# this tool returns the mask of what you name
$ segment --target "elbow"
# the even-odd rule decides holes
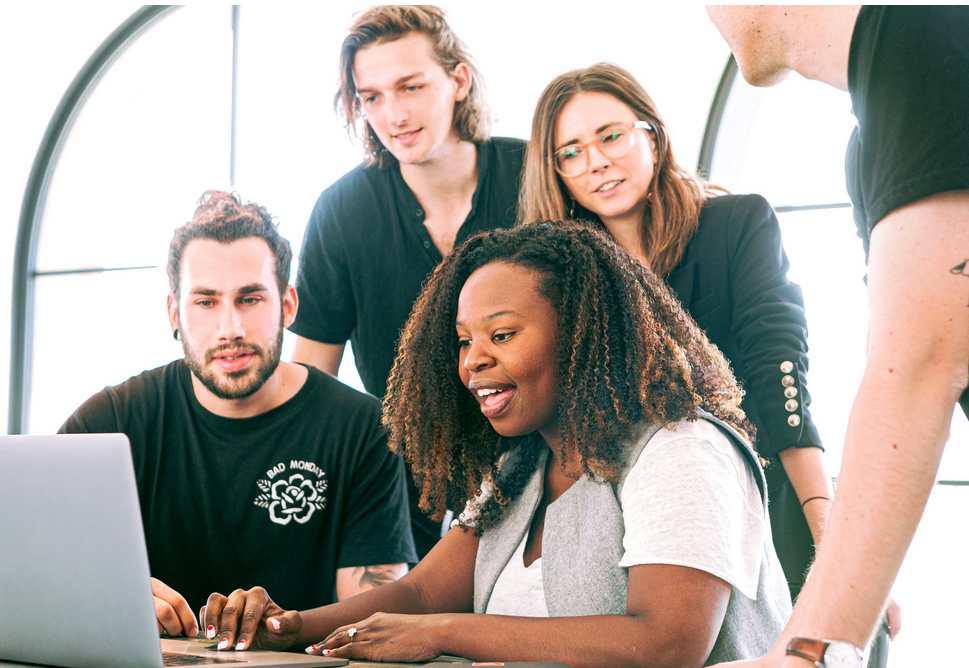
[[[865,375],[873,373],[885,378],[889,382],[902,384],[924,396],[931,396],[942,405],[952,406],[969,386],[969,342],[948,340],[942,337],[938,337],[925,345],[902,348],[886,348],[884,352],[874,349],[870,351]]]
[[[660,633],[654,636],[654,642],[648,643],[648,647],[637,647],[628,655],[635,658],[631,663],[638,668],[700,668],[704,666],[714,648],[719,632],[719,628],[697,628],[683,629],[677,633]]]

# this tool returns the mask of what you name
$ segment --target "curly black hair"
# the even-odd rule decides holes
[[[480,267],[501,261],[539,272],[541,296],[549,300],[558,315],[558,414],[564,460],[578,464],[568,475],[586,474],[615,482],[625,465],[626,443],[647,423],[665,426],[682,419],[695,420],[701,407],[745,433],[752,431],[740,406],[742,393],[725,358],[697,326],[664,282],[616,245],[607,235],[582,223],[547,221],[508,230],[494,230],[469,238],[437,267],[425,286],[402,333],[385,400],[383,422],[390,432],[390,448],[405,457],[421,493],[420,506],[439,519],[448,507],[461,509],[472,498],[469,525],[480,530],[497,521],[531,476],[545,442],[537,435],[501,437],[481,413],[480,406],[458,375],[459,344],[455,324],[459,294],[469,276]],[[517,453],[498,472],[501,456],[517,448]]]

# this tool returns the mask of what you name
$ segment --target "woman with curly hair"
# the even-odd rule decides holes
[[[711,345],[663,282],[596,230],[583,225],[545,223],[475,235],[445,260],[430,278],[404,330],[386,399],[385,416],[393,448],[407,459],[422,491],[422,506],[440,518],[449,506],[466,508],[458,523],[406,577],[334,605],[299,613],[280,610],[262,589],[210,597],[203,622],[225,630],[230,647],[240,637],[246,645],[283,648],[314,642],[306,651],[350,659],[424,661],[441,654],[500,661],[560,661],[572,666],[694,666],[758,656],[773,644],[791,610],[787,587],[771,543],[762,470],[743,433],[749,427],[740,408],[741,393],[722,355]]]
[[[787,278],[788,261],[782,243],[780,227],[769,202],[757,195],[731,195],[686,171],[674,158],[669,132],[652,99],[630,73],[608,62],[562,74],[548,85],[538,100],[526,156],[519,208],[521,221],[568,218],[587,220],[608,232],[622,247],[668,282],[687,310],[728,359],[746,391],[743,409],[755,427],[757,452],[771,463],[766,467],[775,546],[794,597],[799,593],[830,507],[832,491],[822,458],[822,442],[809,412],[810,396],[806,388],[807,356],[807,326],[801,289]]]

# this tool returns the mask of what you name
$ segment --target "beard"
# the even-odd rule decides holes
[[[190,345],[188,336],[183,336],[182,345],[186,364],[203,385],[218,398],[226,400],[234,400],[246,398],[257,392],[276,370],[281,358],[283,335],[283,327],[281,321],[275,337],[269,341],[267,349],[255,343],[243,341],[224,344],[208,350],[202,356]],[[212,363],[216,355],[223,351],[241,347],[252,350],[254,362],[245,369],[232,372],[220,372],[212,369]]]

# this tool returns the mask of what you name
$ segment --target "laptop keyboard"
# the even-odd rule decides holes
[[[245,661],[230,659],[215,658],[168,652],[163,652],[163,665],[167,667],[170,666],[182,666],[211,664],[234,663],[244,663]]]

